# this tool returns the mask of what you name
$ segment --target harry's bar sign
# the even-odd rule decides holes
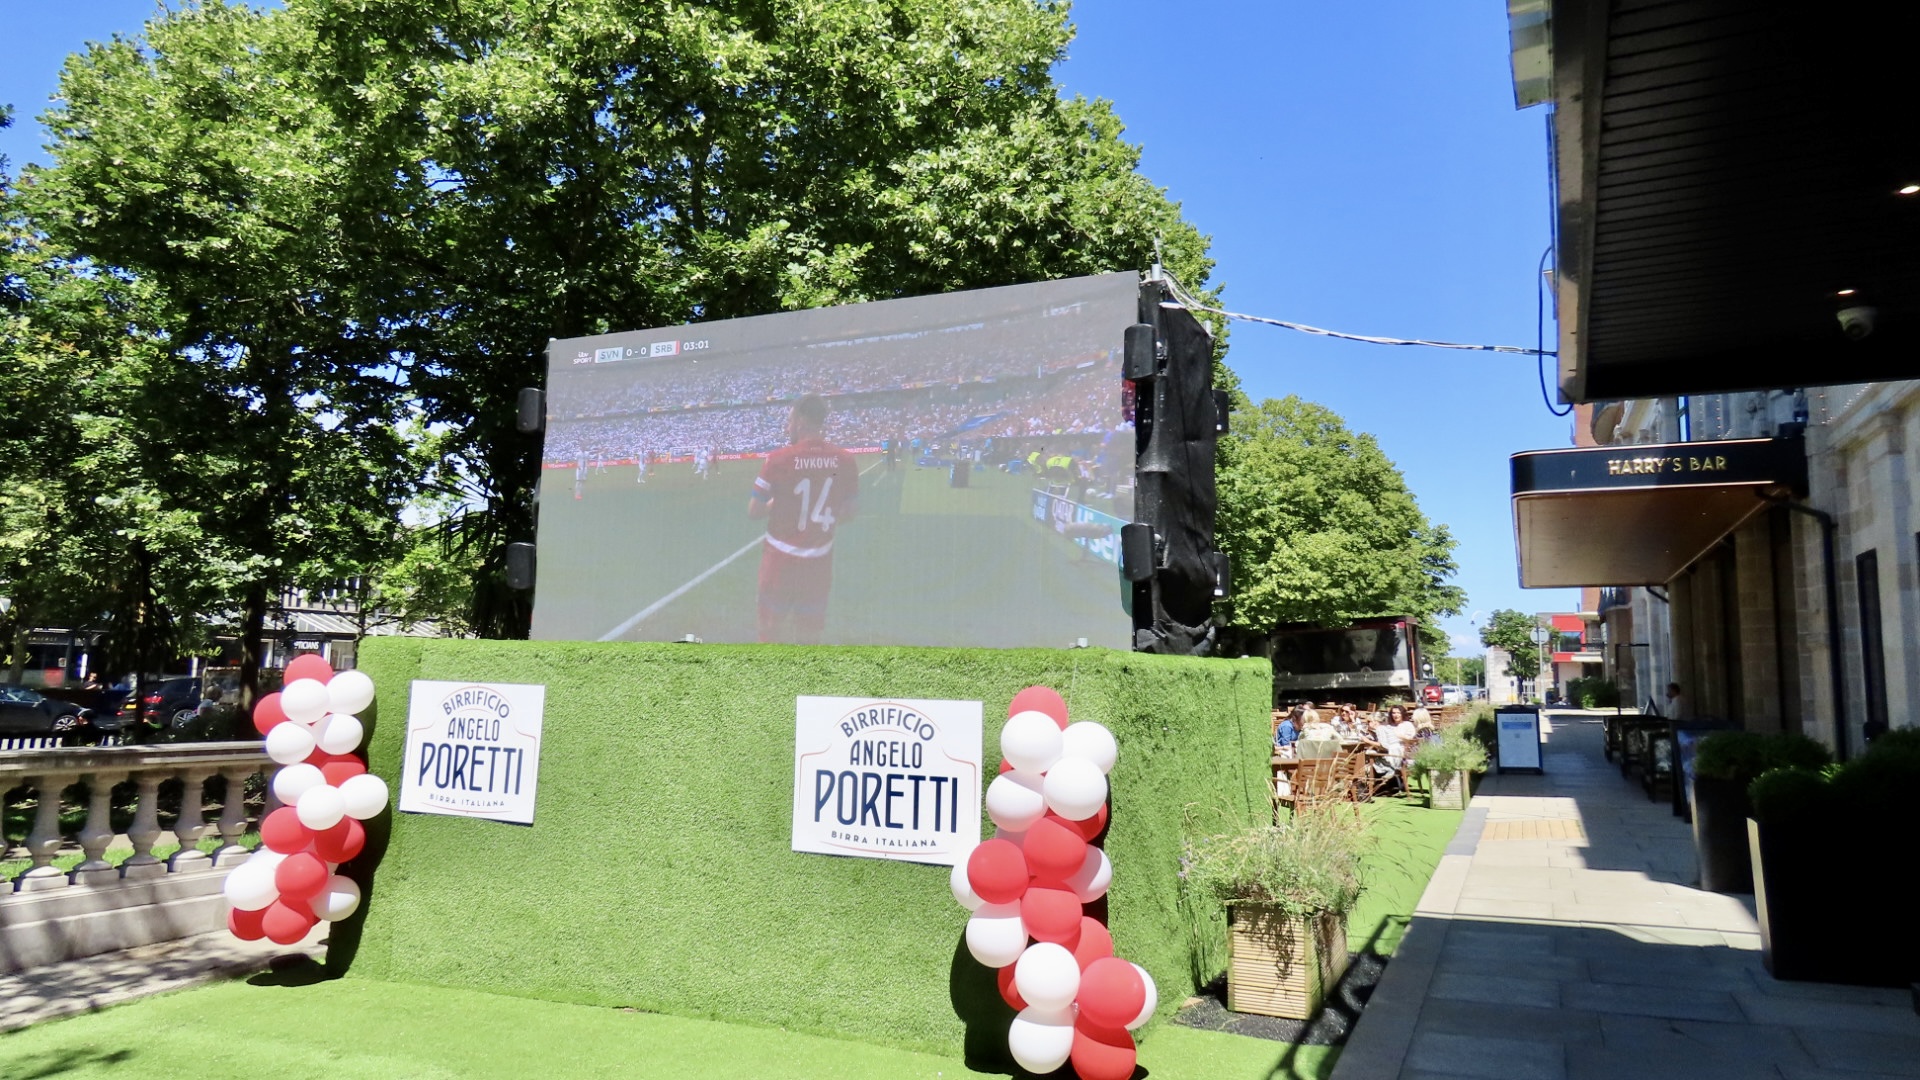
[[[1511,457],[1513,496],[1601,490],[1615,490],[1670,486],[1727,485],[1778,486],[1802,495],[1806,487],[1806,458],[1801,437],[1777,439],[1735,440],[1673,444],[1584,448],[1524,452]]]

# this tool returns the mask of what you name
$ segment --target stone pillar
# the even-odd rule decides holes
[[[220,769],[220,775],[226,780],[227,792],[217,826],[224,844],[213,854],[214,865],[224,866],[236,863],[248,857],[249,851],[238,843],[246,830],[247,823],[244,802],[244,791],[246,779],[258,770],[250,765]]]
[[[60,798],[63,787],[73,779],[70,775],[52,774],[38,777],[33,785],[36,790],[36,812],[25,845],[32,859],[32,866],[16,880],[15,890],[23,892],[65,887],[70,883],[67,875],[51,865],[62,843],[59,819]]]
[[[182,773],[183,789],[181,811],[174,830],[181,849],[169,861],[169,870],[176,872],[208,868],[212,866],[212,858],[196,846],[207,830],[204,818],[204,784],[211,774],[210,770],[191,769]]]
[[[127,778],[125,773],[92,773],[83,777],[89,788],[88,816],[78,839],[86,858],[72,873],[71,880],[74,885],[92,885],[111,884],[119,879],[119,869],[106,860],[105,853],[114,836],[111,820],[111,796],[113,787]]]
[[[135,817],[128,834],[134,848],[134,854],[122,865],[122,875],[125,880],[149,879],[164,876],[167,871],[166,864],[151,852],[162,833],[157,818],[158,789],[164,777],[159,772],[141,773],[136,777],[137,797]]]

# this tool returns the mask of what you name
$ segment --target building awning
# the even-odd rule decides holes
[[[1580,402],[1920,377],[1920,115],[1912,91],[1912,44],[1920,30],[1920,9],[1894,4],[1865,20],[1796,5],[1713,0],[1549,0],[1552,151],[1558,201],[1557,272],[1560,383],[1567,399]],[[1516,100],[1523,106],[1539,99],[1536,5],[1510,1]]]
[[[1511,456],[1513,513],[1522,587],[1659,585],[1670,580],[1721,539],[1769,505],[1769,499],[1805,494],[1807,469],[1802,438],[1786,438],[1542,450]]]

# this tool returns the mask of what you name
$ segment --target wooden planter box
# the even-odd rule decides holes
[[[1471,773],[1464,771],[1449,772],[1430,772],[1427,777],[1429,792],[1429,807],[1437,809],[1465,809],[1471,797]]]
[[[1229,943],[1228,1008],[1233,1011],[1302,1020],[1309,1019],[1318,1011],[1328,991],[1337,983],[1349,963],[1344,917],[1327,913],[1305,918],[1288,915],[1280,908],[1253,904],[1228,905]]]

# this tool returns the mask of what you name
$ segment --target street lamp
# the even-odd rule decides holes
[[[1537,664],[1536,668],[1535,687],[1536,693],[1544,699],[1544,694],[1540,688],[1540,673],[1545,669],[1545,646],[1552,634],[1547,627],[1535,625],[1531,633],[1531,637],[1536,646],[1536,656]]]

